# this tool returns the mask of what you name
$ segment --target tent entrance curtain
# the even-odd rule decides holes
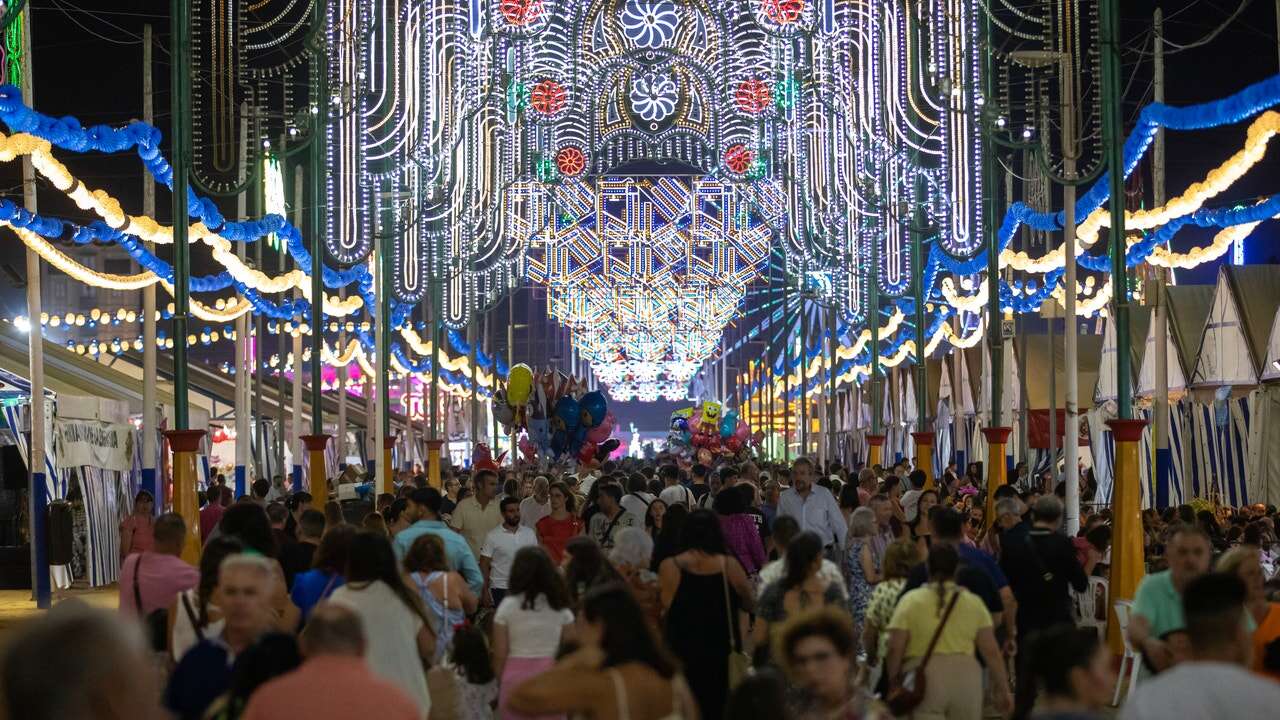
[[[84,466],[67,470],[68,479],[78,484],[81,490],[86,518],[85,556],[87,584],[91,587],[105,586],[118,581],[120,548],[119,539],[119,524],[131,511],[133,494],[128,473]]]
[[[1272,505],[1280,504],[1280,385],[1267,384],[1253,391],[1253,422],[1250,428],[1249,441],[1249,473],[1248,492],[1250,502]]]

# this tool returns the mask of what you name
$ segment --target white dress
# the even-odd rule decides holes
[[[328,601],[350,608],[361,618],[367,642],[365,657],[371,671],[381,678],[398,686],[417,703],[423,718],[427,716],[430,706],[424,666],[418,654],[417,637],[424,624],[422,619],[412,610],[383,581],[375,581],[367,585],[349,584],[334,591]]]
[[[198,635],[191,616],[198,617],[199,605],[196,590],[192,589],[179,593],[176,603],[176,613],[173,621],[171,647],[172,658],[176,662],[204,637],[220,636],[225,622],[220,618],[207,624]],[[217,607],[210,604],[206,612],[211,615],[218,611]],[[191,611],[190,616],[187,611],[188,606]],[[185,597],[187,606],[182,603]]]

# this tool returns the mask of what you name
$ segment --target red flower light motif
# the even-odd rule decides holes
[[[742,144],[736,144],[731,146],[725,151],[723,160],[726,167],[732,172],[739,175],[746,174],[751,168],[755,160],[755,154],[753,150]]]
[[[794,23],[799,20],[805,8],[805,0],[761,0],[762,9],[768,18],[779,25],[786,25]]]
[[[576,176],[584,171],[586,163],[586,159],[585,155],[581,149],[575,146],[566,146],[559,151],[556,156],[556,163],[559,170],[562,175],[568,177]]]
[[[567,102],[567,92],[563,85],[554,80],[547,79],[539,82],[533,86],[530,96],[530,103],[535,110],[545,115],[551,115],[563,109]]]
[[[770,106],[772,102],[772,90],[769,84],[759,78],[753,78],[740,82],[735,93],[735,100],[738,107],[741,111],[750,114],[758,114]]]
[[[544,9],[543,0],[502,0],[499,9],[506,22],[514,26],[525,26],[533,23],[541,17]]]

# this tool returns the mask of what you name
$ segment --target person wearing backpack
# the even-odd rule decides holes
[[[1062,516],[1062,503],[1053,495],[1045,495],[1036,500],[1032,508],[1033,522],[1028,533],[1020,538],[1010,534],[1002,544],[1000,562],[1017,602],[1016,628],[1019,647],[1024,645],[1033,632],[1047,627],[1074,623],[1071,590],[1082,592],[1088,588],[1088,574],[1077,560],[1074,546],[1066,536],[1057,532]],[[1035,690],[1031,672],[1018,672],[1017,705],[1016,717],[1026,717],[1034,700]]]
[[[122,562],[120,579],[119,608],[123,613],[135,615],[143,620],[156,651],[165,650],[168,610],[179,594],[195,587],[199,581],[199,571],[180,558],[187,527],[182,517],[175,513],[167,513],[156,519],[153,530],[154,544],[153,549],[132,553]]]

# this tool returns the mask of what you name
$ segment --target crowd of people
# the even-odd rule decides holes
[[[1066,534],[1062,488],[1034,483],[1019,473],[987,499],[978,465],[933,480],[906,461],[885,467],[820,467],[811,460],[709,467],[660,456],[657,462],[629,459],[571,473],[542,468],[444,472],[441,490],[411,472],[398,475],[395,490],[368,502],[313,509],[310,495],[258,480],[241,499],[218,480],[202,493],[200,566],[194,569],[179,558],[188,526],[176,513],[153,515],[151,496],[141,493],[122,525],[120,612],[136,624],[67,601],[21,630],[6,649],[0,676],[4,709],[13,718],[355,718],[662,718],[1096,718],[1118,693],[1107,640],[1083,610],[1107,574],[1111,519],[1106,507],[1086,512],[1074,537]],[[1199,511],[1185,506],[1142,515],[1148,571],[1126,613],[1128,639],[1143,665],[1119,712],[1124,717],[1264,717],[1280,706],[1280,614],[1275,573],[1275,507]]]

